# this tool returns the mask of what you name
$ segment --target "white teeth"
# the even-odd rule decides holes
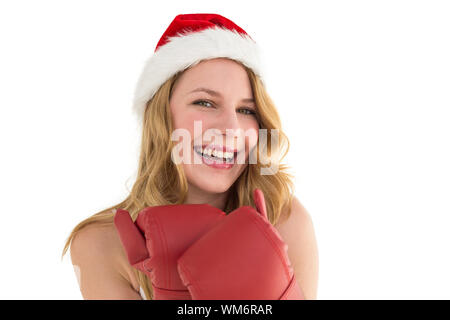
[[[206,149],[203,149],[200,147],[195,149],[202,154],[210,157],[213,156],[217,158],[223,158],[229,161],[233,159],[234,157],[234,153],[232,152],[225,152],[218,150],[214,150],[210,148]]]

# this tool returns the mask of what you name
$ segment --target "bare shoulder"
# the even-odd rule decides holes
[[[113,224],[107,225],[94,224],[87,225],[76,234],[71,243],[70,252],[72,263],[76,272],[82,295],[86,299],[129,299],[138,298],[139,285],[127,260],[125,252],[122,246],[117,232]]]
[[[120,241],[113,225],[102,225],[93,223],[86,226],[79,231],[72,240],[71,247],[71,253],[72,261],[82,259],[89,256],[97,256],[108,260],[116,265],[121,260],[120,253]]]
[[[293,266],[297,280],[302,288],[307,299],[316,299],[317,295],[318,279],[318,248],[313,223],[311,216],[307,210],[295,196],[292,202],[292,207],[290,212],[283,212],[278,223],[274,226],[288,246],[288,253],[292,267]]]
[[[289,244],[287,245],[297,247],[301,245],[305,245],[310,242],[315,240],[315,236],[313,224],[311,216],[307,210],[298,199],[298,198],[294,196],[290,212],[285,211],[280,215],[280,219],[274,227],[276,228],[282,237]]]
[[[298,223],[302,221],[305,222],[304,220],[310,220],[311,218],[310,214],[296,196],[293,196],[292,204],[291,209],[288,213],[287,209],[280,214],[280,218],[276,225],[277,226],[284,226],[284,227],[293,223],[294,221]]]

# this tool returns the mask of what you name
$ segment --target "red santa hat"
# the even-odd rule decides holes
[[[232,21],[218,14],[181,14],[176,16],[160,39],[153,54],[146,62],[136,87],[134,96],[133,109],[141,120],[147,103],[152,98],[161,85],[176,73],[193,66],[203,60],[222,57],[229,58],[240,62],[254,71],[257,76],[263,81],[260,58],[260,51],[255,41],[241,28]]]

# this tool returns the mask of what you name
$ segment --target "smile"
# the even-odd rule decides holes
[[[196,146],[195,148],[194,146],[194,151],[199,155],[205,159],[211,161],[218,161],[222,163],[230,164],[234,163],[234,159],[236,158],[237,152],[226,152],[209,148],[204,149],[200,146]]]

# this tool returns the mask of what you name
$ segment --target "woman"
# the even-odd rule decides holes
[[[289,260],[295,274],[295,278],[306,299],[315,299],[317,294],[318,270],[318,252],[311,217],[293,194],[292,177],[280,163],[289,148],[288,140],[281,130],[281,123],[275,107],[264,87],[256,44],[240,27],[224,17],[216,14],[188,14],[177,16],[160,39],[153,55],[147,62],[136,89],[134,107],[142,126],[142,140],[137,179],[128,197],[120,203],[104,210],[83,221],[76,226],[67,240],[63,254],[70,248],[71,257],[84,299],[130,299],[153,298],[152,284],[148,275],[129,264],[129,256],[113,223],[116,209],[126,210],[134,221],[144,208],[167,205],[194,204],[207,204],[228,214],[243,206],[254,206],[253,191],[258,188],[264,196],[267,218],[287,245]],[[271,148],[265,148],[258,134],[258,129],[266,129],[269,142],[274,131],[278,129],[280,145],[269,143]],[[267,151],[265,156],[253,163],[249,161],[259,148]],[[272,174],[260,174],[264,168],[270,159]],[[228,130],[247,133],[238,137],[226,134]],[[182,139],[175,139],[177,130],[186,133]],[[216,133],[213,140],[210,133],[205,140],[206,132]],[[193,160],[177,162],[180,157]],[[224,156],[232,159],[219,161]],[[283,145],[288,147],[282,155]]]

